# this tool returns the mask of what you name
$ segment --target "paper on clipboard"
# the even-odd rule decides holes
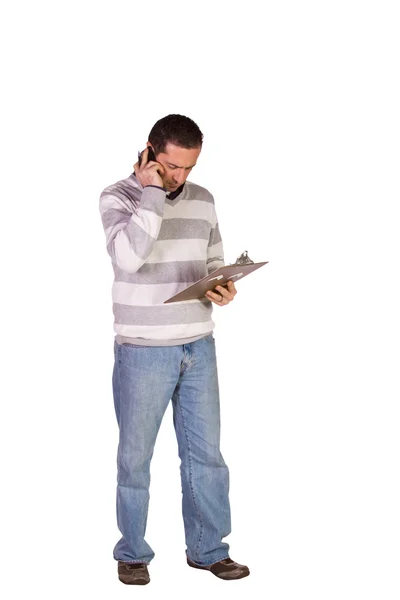
[[[241,279],[268,263],[268,261],[264,262],[247,264],[234,264],[221,267],[210,274],[199,280],[172,297],[163,302],[165,303],[169,303],[203,298],[208,290],[212,290],[218,285],[224,285],[230,280],[235,282]]]

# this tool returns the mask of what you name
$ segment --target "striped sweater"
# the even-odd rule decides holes
[[[100,196],[100,212],[106,237],[107,250],[112,260],[114,279],[112,294],[116,342],[143,345],[174,345],[194,341],[212,332],[214,325],[212,318],[212,303],[206,299],[163,304],[165,300],[216,269],[224,265],[223,250],[214,203],[213,196],[204,188],[187,181],[181,193],[173,200],[168,198],[165,189],[153,186],[142,187],[133,173],[131,176],[106,188]]]

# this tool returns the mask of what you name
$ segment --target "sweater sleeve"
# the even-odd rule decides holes
[[[207,269],[209,274],[221,267],[225,265],[224,258],[223,246],[217,217],[214,206],[214,218],[210,235],[207,251]]]
[[[100,212],[106,237],[107,250],[113,262],[121,269],[129,273],[134,273],[143,265],[150,254],[157,239],[161,227],[166,193],[162,188],[148,186],[143,189],[142,196],[133,213],[127,209],[126,205],[111,191],[107,189],[100,195]]]

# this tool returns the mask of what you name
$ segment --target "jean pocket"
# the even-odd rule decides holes
[[[204,339],[208,342],[211,343],[215,343],[215,339],[213,335],[214,334],[210,334],[206,336],[205,337]]]

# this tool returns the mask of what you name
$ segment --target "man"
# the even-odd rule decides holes
[[[163,304],[166,300],[224,264],[222,243],[212,195],[205,189],[186,180],[201,152],[203,136],[195,122],[181,115],[169,115],[156,122],[150,133],[147,144],[131,176],[106,188],[100,197],[100,211],[115,275],[113,294],[114,327],[116,334],[113,379],[114,404],[119,428],[117,506],[117,520],[122,536],[114,548],[114,557],[118,562],[119,579],[126,584],[146,584],[150,580],[147,567],[155,553],[144,539],[149,501],[150,464],[158,431],[168,403],[172,398],[174,422],[181,462],[182,508],[185,532],[187,562],[190,567],[207,570],[222,579],[238,579],[249,575],[249,568],[230,560],[229,545],[221,540],[230,533],[229,476],[227,467],[220,452],[220,416],[215,344],[213,336],[212,305],[225,306],[235,298],[236,290],[231,280],[226,287],[218,286],[203,299]]]

